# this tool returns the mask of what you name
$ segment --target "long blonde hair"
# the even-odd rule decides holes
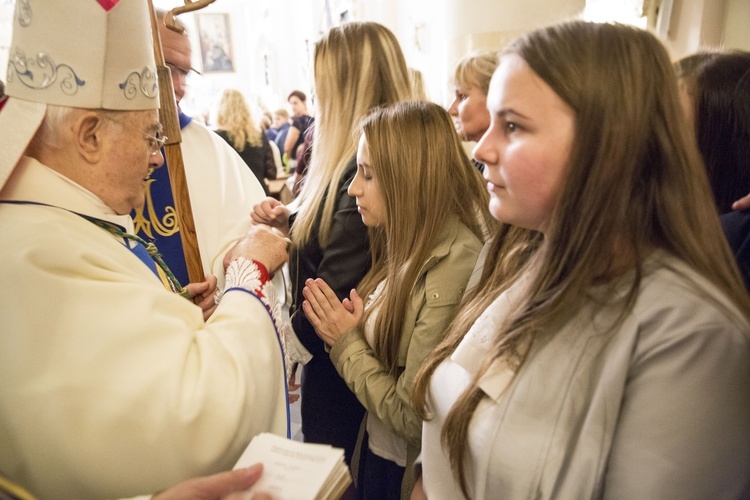
[[[234,89],[225,89],[222,94],[217,115],[217,124],[221,130],[225,130],[235,150],[242,151],[245,147],[246,143],[253,147],[260,147],[262,143],[260,127],[254,121],[250,109],[242,93]]]
[[[502,324],[498,325],[492,352],[448,414],[441,435],[462,492],[468,496],[464,463],[469,423],[483,395],[477,382],[495,358],[509,358],[517,367],[524,362],[528,346],[539,334],[553,335],[553,326],[575,314],[585,293],[594,283],[610,283],[609,294],[602,298],[602,304],[613,304],[622,312],[613,329],[632,308],[638,293],[648,250],[657,248],[679,258],[715,285],[735,303],[746,319],[750,317],[750,302],[734,263],[733,257],[723,235],[703,166],[692,135],[681,114],[676,78],[665,49],[654,36],[645,31],[621,25],[588,23],[575,21],[533,31],[504,48],[503,54],[516,54],[575,111],[575,136],[568,164],[568,173],[551,215],[550,230],[544,233],[504,226],[496,238],[479,287],[461,306],[444,342],[431,353],[417,377],[413,392],[416,408],[423,418],[430,418],[427,406],[429,382],[437,366],[454,351],[469,328],[496,298],[523,273],[525,286],[515,312]],[[629,278],[626,297],[618,300],[615,283]],[[625,265],[614,260],[616,248],[629,258]]]
[[[427,95],[423,74],[421,71],[414,68],[409,67],[408,70],[411,84],[412,88],[412,99],[419,101],[430,101]]]
[[[314,54],[314,69],[316,104],[316,122],[314,132],[314,151],[300,196],[300,208],[292,230],[292,239],[296,245],[302,246],[313,237],[313,228],[317,217],[321,216],[318,237],[321,247],[326,248],[336,201],[334,195],[326,197],[326,193],[335,193],[341,177],[347,165],[356,153],[355,128],[372,107],[410,99],[411,93],[410,83],[404,57],[397,40],[391,31],[379,24],[370,22],[352,22],[333,28],[316,44]]]
[[[432,103],[413,101],[376,108],[363,120],[360,129],[369,148],[372,172],[380,187],[385,205],[386,223],[370,230],[372,266],[359,287],[363,297],[372,293],[379,282],[385,279],[385,287],[377,300],[382,306],[368,308],[359,324],[363,326],[374,309],[380,310],[375,319],[376,340],[374,349],[377,357],[394,376],[397,372],[398,351],[405,314],[412,289],[440,234],[450,217],[456,217],[481,240],[495,222],[488,210],[489,196],[481,176],[465,154],[449,115],[442,107]]]

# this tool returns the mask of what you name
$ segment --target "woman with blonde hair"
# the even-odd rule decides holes
[[[497,66],[497,53],[493,51],[485,51],[470,54],[459,61],[455,68],[451,83],[454,89],[455,97],[448,109],[449,114],[453,117],[456,130],[465,142],[464,147],[470,158],[475,144],[482,136],[489,126],[490,118],[486,105],[486,101],[490,80]],[[482,171],[482,165],[475,161],[475,165]]]
[[[331,349],[331,359],[339,373],[367,410],[368,447],[365,452],[362,491],[364,498],[386,498],[409,497],[413,486],[412,463],[420,451],[421,421],[409,399],[411,384],[425,357],[439,342],[462,296],[489,228],[494,223],[487,209],[489,197],[481,177],[465,155],[447,112],[439,105],[423,102],[405,102],[373,110],[362,122],[357,161],[357,173],[347,191],[355,198],[363,222],[369,229],[373,264],[357,290],[352,290],[346,308],[322,278],[308,280],[302,309],[320,336]],[[366,306],[361,297],[368,297]]]
[[[415,404],[423,418],[423,476],[414,493],[434,498],[742,498],[750,493],[750,389],[750,302],[721,231],[708,181],[691,131],[682,118],[676,79],[666,50],[652,34],[632,27],[576,21],[536,30],[505,47],[487,97],[492,123],[474,153],[486,166],[491,214],[503,223],[478,285],[461,307],[444,340],[428,358],[414,385]]]
[[[344,299],[366,274],[370,266],[368,231],[358,215],[355,199],[346,192],[357,170],[355,131],[360,121],[372,108],[410,99],[411,89],[404,57],[397,40],[391,31],[379,24],[370,22],[352,22],[331,29],[315,46],[313,67],[316,104],[313,154],[299,198],[299,208],[294,215],[291,236],[294,245],[290,259],[294,304],[300,306],[306,279],[319,277],[325,280],[339,298]],[[323,341],[319,339],[304,312],[294,307],[292,322],[296,335],[313,357],[305,366],[302,384],[302,429],[306,441],[331,444],[345,449],[346,462],[350,463],[364,410],[333,367]],[[289,232],[290,210],[275,200],[268,198],[254,208],[253,221],[268,224]]]
[[[268,186],[265,179],[276,179],[277,170],[276,165],[268,139],[259,126],[254,123],[249,106],[248,106],[242,93],[234,89],[227,89],[222,93],[217,116],[218,129],[216,133],[235,149],[243,160],[258,179],[268,195]]]

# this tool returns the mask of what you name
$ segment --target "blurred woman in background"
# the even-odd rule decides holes
[[[268,186],[265,179],[276,179],[277,169],[272,150],[267,137],[260,127],[253,120],[250,109],[241,93],[234,89],[226,89],[222,94],[216,121],[218,128],[215,132],[235,149],[262,185],[268,195]]]
[[[456,130],[461,138],[465,141],[464,146],[466,153],[474,162],[481,172],[483,166],[472,158],[472,151],[475,144],[482,136],[489,126],[490,118],[486,105],[486,101],[490,80],[497,65],[497,53],[493,51],[486,51],[472,54],[465,57],[456,65],[452,81],[455,97],[448,110],[453,119]]]

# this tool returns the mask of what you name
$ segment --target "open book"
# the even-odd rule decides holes
[[[341,497],[351,482],[351,476],[345,463],[343,450],[326,445],[297,442],[270,433],[262,433],[253,439],[235,465],[235,469],[246,467],[259,462],[263,464],[264,468],[261,478],[249,492],[264,492],[279,500],[298,500],[337,499]]]

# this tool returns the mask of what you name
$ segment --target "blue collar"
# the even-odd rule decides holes
[[[192,120],[192,117],[189,116],[183,113],[183,112],[178,106],[178,115],[180,127],[181,130],[185,128]]]

